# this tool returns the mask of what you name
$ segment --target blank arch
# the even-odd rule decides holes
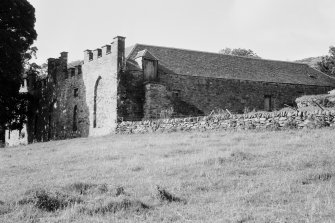
[[[94,100],[93,115],[93,128],[96,128],[97,126],[97,100],[98,94],[97,90],[101,79],[101,76],[99,76],[96,81],[94,88]]]

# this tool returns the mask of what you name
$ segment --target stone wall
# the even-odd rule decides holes
[[[160,118],[163,111],[165,111],[171,109],[173,110],[173,105],[171,99],[171,93],[167,91],[165,86],[159,84],[151,83],[147,83],[145,86],[145,95],[144,114],[144,119],[151,119]]]
[[[187,116],[189,117],[203,115],[203,112],[199,110],[194,106],[186,101],[182,101],[177,92],[168,91],[166,86],[159,83],[149,82],[145,84],[145,103],[143,108],[144,112],[144,119],[151,119],[167,117],[182,117]]]
[[[120,75],[120,81],[118,87],[118,107],[117,111],[118,115],[118,121],[135,121],[142,120],[144,116],[143,107],[144,106],[145,92],[143,81],[143,72],[135,68],[135,69],[123,71]]]
[[[124,66],[124,49],[125,39],[122,37],[116,37],[114,42],[99,49],[92,51],[87,49],[85,52],[83,68],[84,77],[84,81],[86,88],[86,103],[90,112],[89,113],[89,136],[105,135],[114,132],[117,121],[117,105],[119,74],[120,69]]]
[[[88,134],[88,109],[86,103],[86,89],[83,80],[81,65],[68,69],[67,66],[67,53],[64,52],[59,59],[48,59],[48,74],[46,77],[30,82],[30,86],[28,86],[28,90],[34,97],[35,101],[29,110],[33,111],[28,119],[27,129],[29,142],[40,141],[45,141],[87,136]]]
[[[161,71],[159,73],[159,82],[167,87],[168,90],[176,93],[181,100],[193,105],[206,114],[208,114],[212,111],[218,109],[227,109],[235,113],[242,113],[246,110],[248,111],[257,110],[255,111],[265,110],[265,98],[270,97],[271,110],[278,110],[288,105],[294,105],[296,98],[303,95],[318,94],[325,94],[332,88],[328,87],[313,86],[273,83],[250,81],[227,79],[213,78],[174,74],[168,74]]]
[[[254,129],[266,129],[273,130],[307,128],[317,128],[329,126],[335,126],[335,110],[328,111],[317,110],[313,111],[305,112],[294,111],[286,112],[288,111],[278,112],[262,112],[239,115],[222,114],[197,117],[182,118],[147,120],[136,122],[123,122],[118,124],[116,132],[120,134],[144,133],[159,132],[191,131],[201,131],[217,129],[226,130],[233,130],[237,129],[241,130]]]

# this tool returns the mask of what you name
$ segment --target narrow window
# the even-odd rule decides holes
[[[74,108],[73,115],[73,131],[77,131],[77,104]]]
[[[175,90],[173,91],[172,92],[172,96],[175,98],[179,97],[180,91],[179,90]]]
[[[91,52],[89,52],[89,59],[90,61],[93,60],[93,53]]]
[[[9,129],[8,131],[8,139],[10,139],[10,135],[11,131]]]
[[[79,92],[78,88],[75,88],[74,91],[74,97],[78,97],[79,93],[77,92]]]
[[[99,76],[95,84],[94,93],[94,101],[93,116],[93,128],[96,128],[97,126],[97,103],[98,91],[97,93],[99,83],[101,79],[101,76]]]
[[[80,65],[78,65],[78,74],[81,74],[82,72],[82,66]]]
[[[264,98],[264,110],[267,111],[271,111],[272,109],[272,99],[270,95],[265,95]]]
[[[75,68],[71,68],[71,77],[74,77],[75,75]]]

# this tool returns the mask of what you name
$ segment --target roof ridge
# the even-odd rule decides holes
[[[169,47],[164,46],[152,45],[146,44],[136,43],[133,49],[129,55],[131,55],[132,54],[134,49],[138,46],[143,46],[164,48],[169,49],[181,50],[186,51],[203,53],[212,54],[222,56],[234,57],[241,58],[249,59],[254,60],[259,60],[273,62],[277,62],[294,64],[299,65],[307,66],[310,67],[307,64],[299,62],[287,61],[278,60],[270,59],[257,58],[244,56],[230,55],[218,53],[205,51],[188,49],[183,48]]]
[[[136,48],[136,47],[140,44],[136,43],[133,45],[128,47],[132,47],[132,48],[129,53],[127,57],[124,59],[127,59],[128,60]]]

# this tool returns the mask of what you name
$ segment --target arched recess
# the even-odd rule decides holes
[[[98,100],[97,102],[98,96],[98,89],[101,78],[101,77],[100,75],[96,81],[94,89],[94,99],[93,114],[93,128],[96,128],[97,126],[97,121],[100,121],[98,120],[97,119],[97,109],[98,105],[97,107]]]
[[[77,112],[78,112],[77,105],[74,106],[73,115],[73,131],[77,131],[77,115],[78,117]]]

